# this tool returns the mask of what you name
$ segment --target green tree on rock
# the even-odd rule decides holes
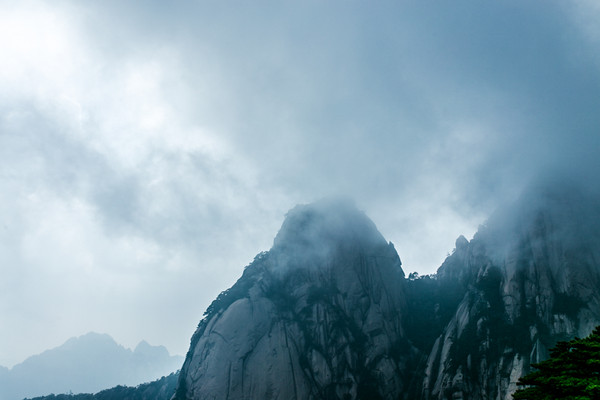
[[[513,395],[514,400],[552,400],[556,399],[575,400],[600,400],[600,325],[587,337],[582,339],[576,338],[568,342],[559,342],[551,351],[551,356],[548,360],[532,365],[536,370],[519,379],[518,384],[525,387],[516,391]]]

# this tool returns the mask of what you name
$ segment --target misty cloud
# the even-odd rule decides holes
[[[142,339],[166,345],[171,352],[185,352],[193,327],[212,298],[232,283],[258,251],[268,250],[288,208],[330,195],[349,195],[374,221],[384,237],[394,243],[407,271],[434,272],[461,233],[469,238],[498,205],[516,198],[526,184],[544,170],[568,171],[597,187],[600,114],[598,45],[600,32],[592,21],[600,12],[593,2],[523,2],[482,3],[463,1],[435,5],[385,2],[367,6],[358,2],[241,4],[183,3],[168,6],[157,1],[138,4],[110,1],[91,5],[64,1],[51,6],[35,0],[2,5],[0,50],[5,61],[0,66],[0,263],[2,271],[0,325],[15,327],[0,336],[15,352],[0,354],[0,364],[8,365],[89,330],[108,331],[120,342],[132,345]],[[46,341],[39,340],[40,324],[44,326]]]
[[[382,253],[387,253],[388,244],[371,220],[362,212],[358,210],[351,199],[341,198],[328,198],[319,200],[309,205],[298,205],[288,212],[280,230],[275,237],[273,247],[268,254],[277,260],[271,265],[276,269],[286,271],[290,269],[323,269],[334,260],[338,260],[345,255],[360,251],[369,253],[376,249],[380,249]],[[372,256],[378,256],[381,254],[368,254]]]

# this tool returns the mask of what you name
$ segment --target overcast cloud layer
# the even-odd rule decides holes
[[[132,347],[142,339],[167,346],[171,352],[185,354],[195,327],[211,299],[234,282],[257,252],[269,249],[286,211],[295,205],[338,194],[351,195],[398,250],[406,272],[434,273],[460,233],[470,237],[496,206],[515,197],[530,179],[544,171],[569,170],[590,179],[600,168],[600,8],[594,1],[460,2],[382,1],[223,2],[148,2],[0,1],[0,365],[11,366],[29,356],[91,330],[109,333],[119,342]]]

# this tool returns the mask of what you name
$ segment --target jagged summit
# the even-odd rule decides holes
[[[527,247],[542,245],[571,255],[600,250],[600,197],[597,193],[576,181],[572,181],[564,178],[542,179],[531,185],[514,201],[498,209],[481,225],[470,242],[462,235],[457,238],[453,255],[447,259],[437,271],[437,277],[446,277],[450,274],[465,274],[455,269],[466,265],[465,256],[473,257],[485,253],[498,265],[514,258]]]
[[[600,196],[596,192],[577,182],[561,178],[555,180],[544,179],[532,185],[513,203],[497,210],[480,229],[476,236],[488,243],[489,246],[498,246],[502,241],[505,246],[514,244],[514,240],[520,240],[527,236],[531,239],[559,241],[570,246],[579,241],[600,240],[600,234],[597,228],[600,221]],[[508,243],[512,238],[513,243]]]

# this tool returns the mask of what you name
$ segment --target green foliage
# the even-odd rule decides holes
[[[439,282],[435,275],[424,275],[420,276],[415,272],[409,274],[409,278],[406,282],[408,307],[412,311],[406,315],[405,326],[407,330],[407,335],[416,347],[425,352],[429,351],[436,339],[453,316],[457,306],[464,295],[464,290],[460,285],[453,282]]]
[[[234,302],[248,295],[249,288],[254,284],[255,280],[268,257],[269,253],[267,252],[260,252],[254,259],[252,263],[246,266],[242,277],[230,288],[220,293],[214,301],[209,306],[203,316],[210,318],[218,312],[227,308]]]
[[[566,294],[567,293],[557,293],[553,306],[553,310],[552,310],[554,314],[564,314],[571,317],[576,317],[578,313],[585,305],[585,304],[579,297]]]
[[[513,395],[514,400],[549,400],[554,399],[577,400],[591,400],[600,399],[600,325],[587,337],[582,339],[576,338],[568,342],[560,342],[551,351],[551,359],[532,365],[536,370],[521,378],[517,384],[525,387],[516,391]]]

